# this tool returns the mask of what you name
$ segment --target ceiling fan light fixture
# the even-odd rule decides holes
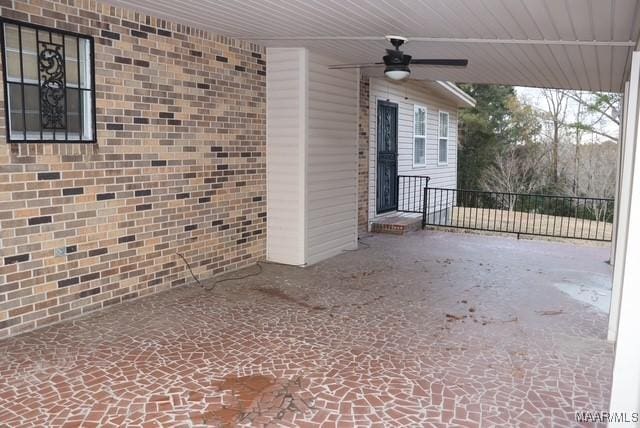
[[[372,67],[385,66],[384,72],[386,77],[395,81],[399,81],[407,79],[411,75],[410,65],[419,65],[449,67],[466,67],[469,61],[465,59],[441,59],[437,58],[421,59],[413,59],[411,55],[404,54],[399,48],[409,39],[399,36],[390,35],[385,36],[395,49],[386,49],[387,54],[382,57],[383,62],[379,62],[364,64],[346,64],[330,65],[328,69],[340,69]]]
[[[392,65],[386,67],[384,72],[386,77],[392,80],[399,81],[407,79],[411,75],[410,70],[408,66],[404,65]]]

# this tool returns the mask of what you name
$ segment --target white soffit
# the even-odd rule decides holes
[[[403,50],[415,58],[468,58],[470,63],[464,70],[418,66],[412,66],[412,78],[417,79],[481,83],[497,83],[530,86],[609,91],[621,91],[629,71],[631,54],[638,41],[640,22],[638,0],[301,0],[108,0],[113,4],[174,21],[199,27],[229,37],[252,40],[267,47],[305,47],[348,63],[368,63],[380,61],[385,48],[391,47],[382,36],[389,34],[407,36],[410,40]],[[383,75],[381,70],[366,68],[365,73],[372,75]]]

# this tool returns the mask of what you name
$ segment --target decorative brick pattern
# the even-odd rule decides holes
[[[401,214],[389,215],[377,218],[371,223],[371,232],[378,233],[388,233],[400,235],[421,229],[422,224],[422,219],[421,215],[417,214],[399,213]]]
[[[405,232],[405,228],[403,225],[387,224],[373,223],[371,231],[375,233],[388,233],[398,235],[403,235]]]
[[[99,316],[52,326],[0,342],[0,425],[11,427],[455,427],[598,427],[606,424],[577,424],[574,413],[608,410],[614,346],[606,341],[607,315],[566,296],[552,284],[563,281],[578,283],[597,276],[608,277],[607,249],[470,234],[427,232],[398,237],[383,234],[368,238],[366,250],[348,252],[304,269],[266,263],[260,275],[218,284],[211,292],[197,287],[182,287],[109,310]],[[95,280],[82,292],[96,293]],[[232,277],[258,272],[255,267]]]
[[[367,233],[368,229],[369,189],[369,92],[369,77],[361,75],[359,91],[358,144],[358,231],[361,236]]]
[[[88,0],[36,1],[0,2],[0,14],[4,17],[93,36],[95,40],[95,67],[98,144],[5,144],[4,93],[0,91],[0,308],[0,338],[71,318],[123,301],[192,282],[192,278],[177,253],[184,255],[200,279],[250,265],[264,257],[266,197],[265,156],[265,51],[259,46],[218,36],[197,29]],[[56,256],[56,249],[66,249],[66,254]]]

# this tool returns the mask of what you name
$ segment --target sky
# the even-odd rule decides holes
[[[521,99],[529,101],[541,109],[546,110],[547,108],[546,104],[542,98],[542,90],[538,88],[525,87],[521,86],[516,86],[515,89],[518,96]]]

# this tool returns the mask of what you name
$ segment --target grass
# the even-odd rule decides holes
[[[577,219],[572,217],[554,216],[542,214],[483,208],[453,207],[450,221],[446,221],[443,215],[439,220],[437,213],[432,224],[444,226],[487,230],[499,232],[518,232],[523,234],[550,235],[563,238],[594,239],[601,240],[612,240],[612,223],[601,221]]]

